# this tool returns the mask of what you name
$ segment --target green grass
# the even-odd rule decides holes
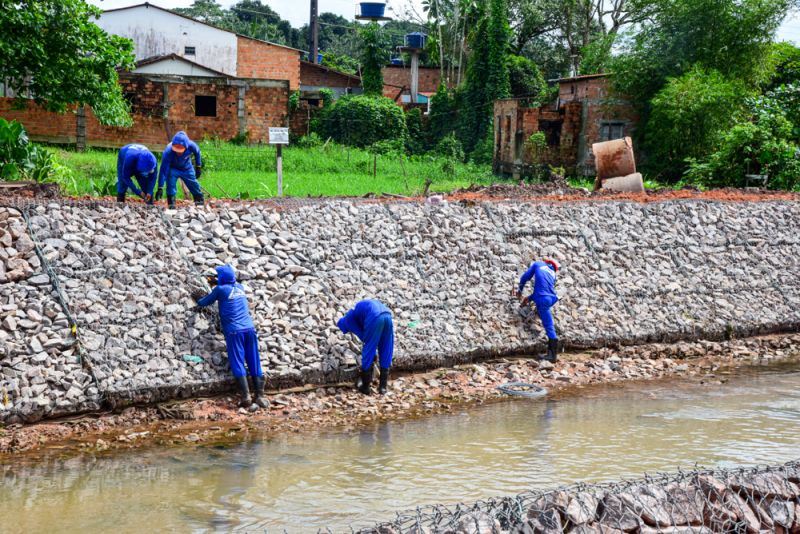
[[[486,185],[503,180],[492,175],[491,166],[459,163],[453,163],[442,157],[424,156],[377,155],[377,175],[373,177],[373,154],[364,150],[332,145],[312,147],[289,146],[283,149],[283,179],[284,195],[300,197],[315,196],[360,196],[370,193],[386,193],[411,196],[421,194],[427,180],[431,180],[430,192],[445,192],[475,184]],[[201,184],[214,197],[241,198],[265,198],[277,195],[276,152],[274,146],[246,147],[226,143],[204,142],[200,144],[204,162]],[[62,163],[72,171],[74,179],[65,181],[68,195],[81,195],[114,194],[108,187],[116,183],[116,150],[91,150],[81,153],[58,148],[54,150]]]

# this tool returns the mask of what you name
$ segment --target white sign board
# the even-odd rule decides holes
[[[277,127],[269,127],[269,144],[289,144],[289,128]]]

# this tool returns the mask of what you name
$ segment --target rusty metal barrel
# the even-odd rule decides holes
[[[632,141],[630,137],[592,144],[592,149],[595,159],[595,164],[597,175],[602,181],[609,178],[628,176],[636,173],[636,168]]]

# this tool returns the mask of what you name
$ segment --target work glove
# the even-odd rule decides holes
[[[153,204],[153,198],[151,194],[146,194],[145,192],[142,197],[146,204],[151,205]]]
[[[196,178],[199,180],[202,174],[202,168],[203,167],[199,166],[195,168]]]
[[[199,290],[193,290],[191,294],[192,299],[196,302],[197,302],[201,299],[206,296],[206,295],[205,291],[201,290],[197,289]]]
[[[159,187],[155,195],[155,199],[156,201],[160,201],[163,197],[163,187]]]

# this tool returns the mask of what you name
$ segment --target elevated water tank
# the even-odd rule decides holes
[[[427,35],[423,33],[419,32],[413,32],[405,35],[405,47],[413,49],[424,49],[427,39]]]

